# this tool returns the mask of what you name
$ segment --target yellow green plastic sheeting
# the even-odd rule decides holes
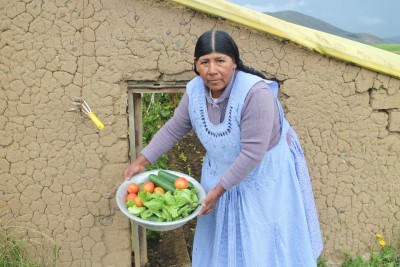
[[[284,21],[268,15],[222,0],[171,0],[171,1],[208,14],[223,18],[250,28],[271,34],[281,38],[290,40],[293,42],[326,55],[343,60],[374,71],[400,78],[400,55],[364,44],[340,37]]]

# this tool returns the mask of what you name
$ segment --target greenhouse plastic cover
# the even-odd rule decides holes
[[[250,28],[271,34],[281,38],[286,39],[310,49],[314,50],[320,53],[334,57],[374,71],[400,78],[400,55],[364,44],[340,37],[298,25],[284,21],[268,15],[222,0],[172,0],[172,2],[178,3],[187,7],[229,20]]]

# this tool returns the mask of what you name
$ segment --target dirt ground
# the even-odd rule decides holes
[[[198,179],[199,181],[201,173],[202,161],[205,151],[202,145],[195,134],[191,132],[184,137],[168,154],[169,162],[169,169],[172,170],[188,174],[194,178]],[[179,267],[179,259],[175,259],[175,253],[171,252],[169,244],[166,245],[165,242],[173,242],[170,237],[177,233],[172,231],[162,232],[161,237],[154,239],[148,238],[147,244],[148,250],[148,267]],[[186,243],[188,253],[191,259],[192,247],[195,227],[196,225],[196,220],[194,219],[184,225],[181,229],[177,230],[179,234],[183,233]]]

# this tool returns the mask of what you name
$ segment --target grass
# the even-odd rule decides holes
[[[376,44],[372,46],[391,52],[395,53],[400,55],[400,44]]]
[[[14,236],[3,230],[0,234],[0,266],[18,266],[35,267],[41,265],[36,261],[32,260],[28,252],[26,245],[23,240],[18,239]]]
[[[32,231],[38,235],[38,231],[17,226],[15,227],[0,226],[0,266],[5,267],[33,267],[56,266],[56,261],[58,254],[58,247],[55,245],[53,240],[43,234],[39,233],[40,241],[34,241],[19,237],[18,232],[26,233],[27,230]],[[50,250],[47,248],[49,239],[52,244]]]

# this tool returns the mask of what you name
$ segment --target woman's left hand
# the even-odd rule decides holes
[[[221,196],[225,193],[226,190],[224,189],[220,183],[218,183],[218,185],[210,191],[207,195],[203,200],[201,204],[203,207],[199,213],[199,216],[205,214],[209,214],[212,210]]]

